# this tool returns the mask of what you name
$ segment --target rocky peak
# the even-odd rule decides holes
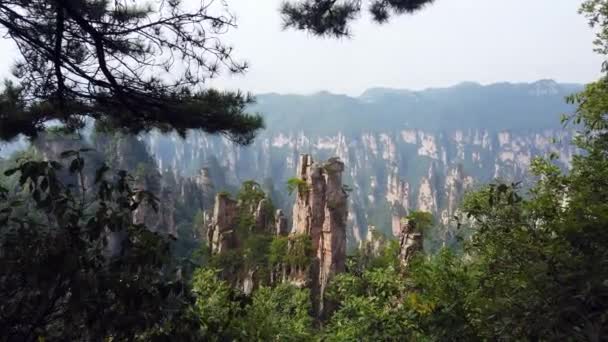
[[[367,234],[365,239],[360,242],[359,248],[363,255],[367,257],[374,257],[379,255],[380,251],[383,246],[384,242],[383,236],[380,233],[375,226],[368,226]]]
[[[255,254],[261,251],[252,251],[247,248],[248,244],[256,234],[266,234],[271,232],[275,224],[271,201],[262,193],[248,193],[244,195],[239,192],[239,201],[232,199],[228,193],[221,192],[216,195],[211,219],[207,226],[207,234],[211,254],[231,258],[231,254],[244,255],[251,253]],[[266,274],[258,272],[260,268],[259,264],[245,264],[238,264],[236,269],[222,271],[222,278],[239,288],[246,294],[250,294],[259,284],[266,281]],[[260,191],[257,184],[252,182],[245,182],[247,191]]]
[[[297,190],[297,198],[293,208],[294,226],[294,234],[305,234],[310,236],[314,253],[313,265],[311,269],[311,289],[316,310],[321,315],[324,310],[323,296],[327,285],[332,276],[336,273],[344,271],[345,266],[346,250],[347,195],[343,187],[342,176],[344,165],[338,158],[331,158],[323,164],[314,163],[310,155],[301,155],[297,175],[303,183]]]

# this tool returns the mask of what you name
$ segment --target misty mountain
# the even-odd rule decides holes
[[[532,83],[500,83],[484,86],[474,83],[464,83],[448,88],[435,88],[419,91],[379,88],[371,88],[356,98],[324,92],[309,95],[260,94],[251,110],[264,114],[267,127],[251,146],[239,147],[220,137],[191,132],[185,141],[175,136],[148,135],[146,141],[160,169],[187,176],[197,175],[202,168],[207,168],[217,190],[228,189],[246,180],[253,179],[263,184],[272,193],[275,204],[289,212],[294,199],[287,194],[285,183],[296,174],[298,156],[303,153],[311,154],[315,160],[324,160],[333,156],[339,156],[345,164],[345,182],[353,188],[349,200],[349,241],[353,244],[364,237],[371,224],[386,233],[396,234],[401,216],[414,209],[430,211],[447,227],[464,193],[478,184],[497,178],[516,181],[527,180],[527,171],[532,158],[554,152],[561,156],[559,163],[567,169],[575,149],[569,144],[571,132],[562,128],[559,118],[561,114],[571,112],[573,108],[565,103],[566,96],[581,89],[580,85],[558,83],[549,79]],[[447,229],[438,240],[449,241],[452,233]]]

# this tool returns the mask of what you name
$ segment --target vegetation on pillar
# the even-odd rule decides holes
[[[298,194],[303,195],[307,193],[310,189],[308,183],[304,180],[300,178],[297,177],[291,178],[287,181],[287,188],[288,192],[291,196],[294,192]]]
[[[229,277],[235,283],[247,277],[249,273],[255,274],[257,281],[256,285],[269,283],[270,273],[270,265],[269,258],[271,243],[273,237],[274,207],[271,201],[258,183],[253,181],[246,181],[242,185],[236,197],[237,199],[236,218],[230,231],[233,236],[235,243],[234,247],[212,256],[210,266],[222,270],[222,275]],[[219,193],[218,196],[231,196],[227,193]]]
[[[412,211],[411,213],[402,219],[402,223],[406,223],[408,222],[413,223],[415,228],[415,232],[419,233],[423,233],[432,228],[435,223],[435,220],[432,214],[428,212],[418,211]]]

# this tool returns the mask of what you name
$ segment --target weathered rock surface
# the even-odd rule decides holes
[[[289,233],[289,229],[288,222],[287,218],[281,209],[277,209],[275,215],[275,234],[278,236],[287,236]]]
[[[272,213],[268,211],[269,200],[263,198],[258,204],[255,210],[254,215],[255,225],[254,229],[258,232],[262,232],[266,231],[269,226],[271,226]]]
[[[316,311],[321,315],[325,309],[323,298],[328,282],[334,274],[345,271],[346,247],[347,201],[348,197],[342,182],[342,174],[344,170],[344,164],[337,158],[332,158],[323,164],[315,164],[310,155],[301,155],[297,176],[305,185],[298,187],[297,198],[293,209],[294,225],[293,230],[294,234],[307,234],[311,239],[314,256],[310,270],[310,286]]]
[[[236,201],[232,199],[226,194],[222,193],[218,193],[215,198],[215,202],[212,219],[209,225],[208,232],[208,239],[211,253],[219,253],[231,249],[236,248],[238,244],[237,238],[235,232],[238,210]]]
[[[385,241],[384,236],[379,232],[375,226],[369,226],[366,237],[360,242],[359,249],[364,257],[376,257],[379,255]]]
[[[248,200],[241,199],[237,200],[232,199],[228,193],[218,193],[215,198],[213,212],[207,226],[207,237],[211,254],[216,255],[228,252],[236,253],[240,256],[259,253],[259,250],[253,251],[247,249],[248,238],[255,234],[267,234],[272,232],[276,223],[273,216],[271,201],[267,198]],[[241,263],[234,269],[222,271],[221,277],[236,287],[241,289],[245,294],[249,294],[262,283],[267,284],[269,280],[269,274],[258,271],[265,266],[258,264]],[[282,215],[283,225],[287,226],[286,219]],[[224,254],[231,258],[231,254]]]
[[[412,259],[415,254],[422,251],[423,247],[423,237],[422,233],[418,230],[414,221],[408,220],[402,220],[401,231],[399,239],[400,249],[399,258],[401,263],[405,268],[409,265]]]
[[[559,154],[561,166],[568,167],[575,149],[568,142],[571,136],[569,132],[560,129],[512,130],[496,131],[480,129],[460,129],[433,131],[414,128],[395,129],[378,132],[348,133],[336,132],[324,135],[298,131],[283,131],[278,129],[273,131],[264,131],[251,146],[244,148],[236,147],[219,138],[194,134],[184,141],[155,136],[150,138],[150,144],[160,163],[178,165],[180,170],[195,169],[213,159],[214,155],[220,156],[218,163],[229,181],[236,185],[245,180],[254,179],[261,183],[269,177],[274,184],[284,184],[295,175],[302,174],[300,168],[312,162],[301,162],[299,156],[302,151],[310,152],[318,161],[338,155],[345,164],[344,180],[354,190],[349,194],[348,205],[351,210],[347,230],[349,247],[356,247],[366,235],[368,225],[374,225],[384,233],[399,237],[400,229],[399,220],[411,210],[428,210],[442,223],[447,223],[454,215],[463,194],[470,185],[488,182],[497,177],[507,181],[525,181],[531,158],[554,152]],[[298,199],[288,195],[285,187],[276,186],[285,200],[277,203],[282,210],[289,210]],[[294,228],[307,226],[303,222],[311,219],[306,211],[299,211],[300,217],[293,216]],[[196,156],[188,157],[187,151],[197,151]],[[561,140],[561,144],[551,144],[553,138]],[[445,231],[448,240],[451,232]],[[175,159],[183,155],[183,159]]]

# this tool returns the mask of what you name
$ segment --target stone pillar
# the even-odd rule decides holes
[[[344,170],[344,164],[337,158],[332,158],[322,165],[313,163],[312,158],[308,155],[301,155],[297,177],[304,182],[306,186],[298,188],[296,202],[293,209],[294,225],[293,233],[298,234],[307,234],[311,239],[314,256],[309,271],[310,285],[314,309],[320,317],[325,311],[323,298],[327,284],[335,273],[343,272],[345,268],[346,248],[347,196],[342,183],[342,174]],[[303,283],[300,275],[291,280],[297,283]]]
[[[237,202],[229,198],[227,194],[220,193],[216,195],[212,219],[208,231],[208,239],[212,254],[213,253],[219,253],[225,250],[236,247],[236,238],[233,231],[236,223],[237,213]]]
[[[281,209],[278,209],[275,214],[275,232],[277,236],[287,236],[289,233],[288,224],[287,219]]]
[[[413,256],[418,252],[422,251],[423,247],[423,237],[421,232],[417,231],[417,228],[415,222],[410,220],[404,220],[401,225],[400,244],[400,254],[399,256],[401,264],[405,267],[408,266]]]

